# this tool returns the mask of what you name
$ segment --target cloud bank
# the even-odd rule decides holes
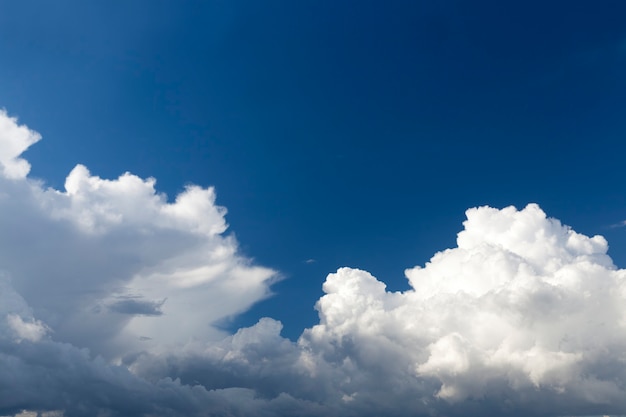
[[[600,236],[586,237],[548,216],[534,203],[523,209],[470,208],[455,247],[438,252],[426,265],[405,270],[411,290],[395,293],[366,271],[344,267],[327,277],[317,306],[320,323],[304,331],[296,343],[281,337],[281,323],[268,317],[231,335],[223,334],[214,324],[246,309],[267,295],[277,272],[254,264],[238,253],[235,238],[226,234],[225,209],[216,205],[214,189],[190,186],[172,202],[155,191],[155,181],[126,173],[114,180],[98,178],[80,164],[68,175],[64,190],[54,190],[27,176],[30,166],[20,155],[41,137],[0,111],[0,357],[0,416],[32,412],[53,416],[467,416],[560,416],[626,414],[626,270],[616,268],[607,254],[607,242]]]
[[[28,178],[29,163],[19,157],[29,146],[40,139],[40,135],[17,123],[3,111],[0,115],[0,219],[0,268],[37,317],[43,317],[57,339],[83,347],[108,358],[115,358],[132,351],[189,341],[219,339],[224,336],[213,324],[241,312],[269,294],[269,285],[277,276],[275,271],[255,265],[237,253],[237,243],[232,236],[226,234],[225,209],[215,204],[214,189],[189,186],[171,203],[155,190],[155,179],[145,179],[126,173],[114,180],[106,180],[90,174],[86,167],[78,165],[68,174],[63,191],[46,188],[40,182]]]

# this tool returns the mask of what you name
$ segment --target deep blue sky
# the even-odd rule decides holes
[[[86,1],[47,1],[0,2],[0,105],[45,137],[26,154],[33,166],[32,173],[58,189],[74,164],[83,163],[96,175],[112,179],[126,171],[157,178],[157,188],[172,197],[188,183],[216,186],[219,203],[230,210],[227,218],[244,251],[259,263],[280,270],[287,279],[274,286],[277,295],[236,320],[232,328],[253,323],[264,314],[284,321],[286,336],[294,337],[315,322],[314,302],[319,298],[325,275],[343,265],[367,269],[394,289],[406,289],[403,269],[426,262],[436,251],[453,246],[467,207],[486,204],[499,207],[537,202],[548,214],[584,233],[606,235],[616,264],[626,267],[626,229],[610,227],[626,219],[623,164],[626,147],[626,3],[620,1],[386,1]]]

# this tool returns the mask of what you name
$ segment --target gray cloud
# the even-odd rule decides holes
[[[166,299],[155,301],[144,300],[139,297],[125,296],[127,297],[119,297],[114,301],[107,305],[107,307],[110,311],[122,314],[135,315],[155,316],[159,316],[163,314],[161,307],[165,303]]]

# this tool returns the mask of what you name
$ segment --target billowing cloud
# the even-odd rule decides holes
[[[189,186],[172,203],[155,191],[155,179],[143,179],[126,172],[114,181],[93,176],[83,165],[76,166],[67,177],[63,191],[44,187],[40,182],[27,177],[29,166],[19,155],[41,137],[1,111],[0,116],[0,215],[0,268],[11,280],[11,284],[37,316],[54,330],[55,339],[84,347],[109,358],[119,357],[133,351],[183,341],[221,339],[224,335],[212,325],[218,321],[243,311],[269,294],[269,285],[276,276],[275,271],[255,265],[237,253],[237,243],[232,236],[226,234],[225,209],[215,204],[214,189]],[[25,323],[18,326],[27,332]]]
[[[468,210],[464,230],[458,234],[458,247],[437,253],[425,266],[408,269],[405,273],[413,289],[402,293],[387,293],[383,284],[364,271],[343,269],[329,276],[323,288],[327,294],[318,302],[321,323],[305,332],[299,343],[324,358],[332,358],[337,369],[345,369],[349,382],[339,386],[355,402],[361,395],[366,402],[381,394],[378,387],[353,383],[368,372],[374,381],[385,381],[386,392],[410,392],[425,403],[445,404],[450,413],[482,405],[501,414],[560,414],[601,413],[614,409],[625,410],[626,361],[626,339],[624,298],[626,289],[626,271],[617,269],[606,254],[608,244],[601,236],[586,237],[545,216],[539,207],[531,204],[521,211],[511,207],[501,210],[485,207]]]
[[[9,116],[5,110],[0,109],[0,145],[0,166],[2,174],[5,178],[23,178],[30,172],[30,164],[20,156],[28,147],[40,140],[41,136],[36,132],[29,129],[25,126],[21,126],[17,123],[17,119]]]
[[[582,415],[623,414],[626,410],[626,270],[617,269],[606,254],[608,244],[601,236],[587,237],[548,217],[533,203],[520,211],[510,207],[501,210],[485,207],[468,210],[464,230],[458,234],[458,247],[437,253],[425,266],[408,269],[406,274],[412,289],[404,292],[387,292],[384,284],[365,271],[345,267],[328,276],[323,287],[326,294],[317,303],[321,323],[305,331],[296,344],[280,337],[280,323],[267,318],[217,344],[187,346],[186,350],[166,357],[142,356],[132,366],[133,371],[148,378],[168,375],[216,389],[235,385],[253,389],[262,397],[273,398],[284,391],[299,399],[318,402],[343,415],[525,415]]]
[[[29,164],[20,155],[40,136],[0,112],[0,374],[0,415],[131,416],[483,416],[554,416],[626,414],[626,270],[616,268],[607,254],[607,242],[600,236],[589,237],[576,233],[532,204],[523,209],[470,208],[455,247],[437,253],[426,265],[405,270],[411,290],[395,293],[366,271],[344,267],[328,276],[323,286],[325,294],[317,303],[320,323],[304,331],[296,343],[280,336],[281,323],[268,317],[229,336],[212,325],[247,308],[267,295],[276,272],[255,265],[237,253],[237,241],[226,233],[225,210],[215,204],[214,189],[190,186],[172,202],[155,191],[155,179],[142,179],[127,172],[115,180],[100,179],[79,164],[68,176],[64,190],[53,190],[28,177]]]

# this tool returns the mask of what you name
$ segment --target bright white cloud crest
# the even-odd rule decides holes
[[[499,210],[487,207],[470,209],[455,248],[437,253],[426,265],[405,271],[412,289],[404,292],[387,292],[384,284],[363,270],[343,268],[328,276],[323,286],[325,294],[317,303],[320,324],[305,330],[296,344],[280,336],[281,323],[268,318],[229,337],[212,326],[216,321],[241,312],[268,294],[275,271],[254,265],[237,253],[236,241],[225,233],[225,209],[216,205],[214,189],[190,186],[171,203],[155,191],[155,181],[127,173],[114,180],[99,179],[80,164],[68,175],[64,191],[48,189],[27,177],[29,166],[19,155],[40,137],[2,112],[0,118],[0,270],[0,394],[0,415],[14,415],[24,410],[56,412],[62,409],[65,415],[184,416],[235,415],[240,416],[569,415],[626,414],[626,271],[612,265],[604,238],[583,236],[545,215],[537,205]]]
[[[23,178],[30,172],[30,166],[28,162],[19,157],[28,147],[41,139],[39,134],[30,130],[25,126],[21,126],[17,124],[17,119],[8,116],[5,110],[0,109],[0,149],[0,166],[3,176],[7,178]]]
[[[364,271],[345,269],[329,276],[324,286],[327,293],[318,304],[322,322],[304,335],[308,343],[331,350],[349,341],[362,359],[373,366],[378,359],[371,351],[372,345],[383,348],[401,364],[407,379],[436,381],[439,386],[434,396],[452,402],[489,397],[496,385],[533,396],[550,392],[556,396],[582,398],[597,404],[621,401],[624,378],[624,355],[613,350],[626,348],[624,296],[626,271],[616,269],[606,254],[607,246],[603,238],[598,236],[591,238],[578,234],[553,219],[548,219],[538,206],[530,205],[520,212],[511,207],[501,210],[486,207],[468,210],[464,230],[459,235],[457,248],[439,252],[424,268],[416,267],[405,272],[414,290],[401,293],[386,293],[382,283]],[[607,369],[608,361],[615,367]]]

